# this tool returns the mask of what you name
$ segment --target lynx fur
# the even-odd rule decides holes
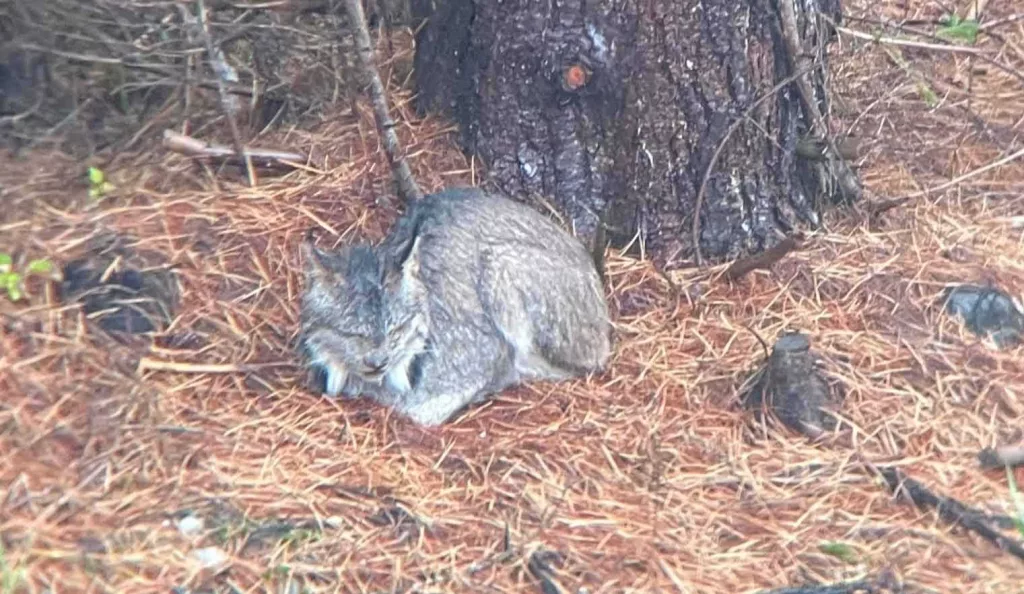
[[[380,245],[354,244],[328,252],[303,242],[306,282],[301,301],[300,353],[317,380],[318,388],[329,396],[367,396],[424,426],[444,424],[462,409],[504,389],[528,381],[562,381],[604,370],[611,353],[611,323],[600,277],[586,248],[573,236],[529,206],[478,189],[460,188],[429,195],[412,204]]]

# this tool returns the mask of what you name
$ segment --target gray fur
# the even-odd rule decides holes
[[[473,188],[459,188],[430,195],[412,204],[379,246],[354,245],[326,253],[305,242],[306,284],[302,300],[300,346],[307,365],[325,376],[321,388],[331,397],[366,395],[421,424],[429,426],[443,424],[464,407],[524,381],[561,381],[603,370],[611,354],[611,324],[600,278],[586,248],[574,237],[528,206]]]

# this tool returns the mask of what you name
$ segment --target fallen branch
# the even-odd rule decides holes
[[[399,141],[394,130],[395,124],[390,116],[384,87],[379,74],[373,63],[373,51],[361,0],[345,0],[345,5],[356,45],[356,56],[362,76],[368,81],[371,101],[378,130],[382,137],[384,149],[401,199],[407,203],[422,198],[423,194],[413,177],[407,162],[401,152]]]
[[[732,263],[723,275],[727,280],[734,281],[757,269],[768,269],[791,252],[802,247],[802,236],[791,237],[786,238],[771,248],[761,253],[738,259]]]
[[[1003,446],[994,448],[986,448],[980,451],[977,457],[980,464],[983,468],[990,469],[1021,466],[1024,465],[1024,446]]]
[[[211,65],[215,71],[221,108],[228,122],[237,155],[242,161],[246,169],[249,185],[253,188],[256,184],[255,174],[250,158],[246,153],[234,115],[233,107],[236,103],[227,91],[225,78],[231,78],[234,71],[223,61],[223,55],[215,45],[206,20],[206,8],[204,0],[197,0],[198,19],[199,29],[204,39]],[[237,80],[237,74],[233,76]]]
[[[920,509],[934,508],[942,519],[977,534],[1002,550],[1024,561],[1024,543],[1007,537],[997,531],[992,525],[1006,529],[1014,526],[1013,518],[993,516],[972,508],[950,497],[935,494],[919,482],[905,475],[894,467],[878,467],[878,471],[886,481],[891,492],[895,495],[902,492]]]
[[[163,140],[164,147],[174,152],[192,157],[221,159],[233,164],[244,166],[245,163],[234,148],[221,145],[213,145],[183,134],[168,129],[164,131]],[[300,154],[269,149],[244,149],[244,155],[255,165],[265,167],[275,167],[302,168],[301,164],[307,160],[305,156]]]

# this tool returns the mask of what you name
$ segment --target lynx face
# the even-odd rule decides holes
[[[323,374],[323,389],[329,396],[355,396],[363,389],[361,384],[378,385],[385,384],[401,393],[409,389],[409,367],[416,354],[422,350],[426,333],[426,294],[419,277],[417,240],[401,260],[389,257],[368,246],[360,245],[347,247],[335,252],[322,252],[309,243],[302,244],[306,267],[306,290],[303,296],[302,349],[311,367]]]

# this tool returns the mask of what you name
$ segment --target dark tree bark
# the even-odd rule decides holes
[[[602,220],[612,245],[623,246],[640,233],[648,251],[660,265],[671,268],[701,256],[708,261],[769,249],[801,223],[817,225],[825,204],[860,195],[857,179],[831,156],[817,159],[798,156],[797,147],[823,146],[817,113],[828,115],[824,46],[835,34],[817,12],[839,21],[839,0],[799,0],[789,11],[799,29],[792,38],[805,52],[794,57],[787,50],[783,0],[412,0],[414,26],[419,26],[415,63],[419,110],[447,114],[459,124],[464,149],[484,160],[492,184],[522,201],[538,195],[551,200],[584,238],[591,238]],[[803,104],[794,73],[809,71],[803,90],[812,89],[814,106]],[[710,164],[711,168],[702,199],[698,200]],[[699,201],[700,219],[695,226],[693,216]]]

